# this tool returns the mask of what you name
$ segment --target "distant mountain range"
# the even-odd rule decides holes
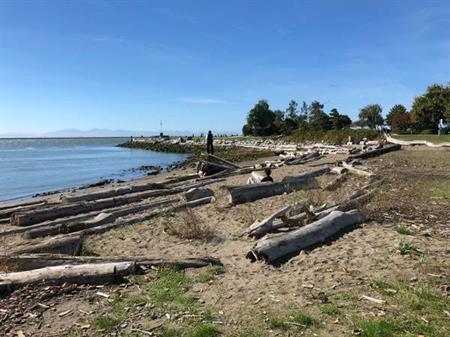
[[[120,130],[98,129],[85,130],[71,129],[61,130],[37,134],[29,133],[6,133],[0,134],[0,138],[54,138],[69,137],[73,138],[92,137],[128,137],[132,136],[136,137],[141,136],[152,136],[159,135],[159,132],[155,131]],[[206,134],[207,131],[198,131],[194,132],[190,131],[172,131],[164,131],[164,134],[172,136],[182,136],[199,135],[202,133]],[[235,131],[217,131],[216,134],[225,134],[230,135],[239,133]]]

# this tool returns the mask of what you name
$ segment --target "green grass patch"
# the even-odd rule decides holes
[[[411,244],[407,242],[403,241],[401,241],[398,246],[397,249],[400,253],[402,255],[410,255],[414,253],[418,252],[416,248]]]
[[[401,234],[402,235],[412,235],[412,232],[410,230],[405,227],[401,226],[400,226],[396,228],[397,233]]]
[[[194,324],[190,326],[173,326],[165,327],[161,330],[160,335],[162,337],[214,337],[219,336],[220,332],[218,328],[214,324],[208,323],[197,323],[199,324]]]
[[[340,312],[340,311],[335,304],[327,303],[329,304],[325,304],[321,309],[322,313],[332,316],[338,315]]]
[[[436,144],[446,142],[450,142],[450,134],[444,135],[423,134],[403,134],[401,135],[393,135],[393,139],[394,138],[407,141],[422,140],[428,141]]]
[[[297,313],[288,314],[288,315],[275,316],[269,319],[268,324],[271,329],[277,329],[285,331],[290,330],[296,331],[305,328],[318,324],[317,320],[306,314],[297,312]]]
[[[224,273],[224,268],[221,266],[214,266],[208,269],[208,270],[201,273],[197,276],[197,279],[199,282],[206,283],[214,279],[216,275],[219,275]]]

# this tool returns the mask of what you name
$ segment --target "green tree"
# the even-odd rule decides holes
[[[275,127],[274,123],[276,117],[274,112],[270,108],[267,100],[260,100],[249,112],[247,117],[247,121],[246,130],[249,134],[257,136],[263,136],[272,135],[275,131]]]
[[[375,129],[377,125],[382,125],[384,120],[381,114],[382,112],[382,107],[378,104],[372,104],[366,106],[360,110],[359,114],[359,118],[362,124],[362,125],[367,126],[372,129]]]
[[[311,109],[311,107],[304,101],[303,101],[299,112],[298,121],[298,129],[301,130],[307,130],[308,128],[308,122]]]
[[[450,122],[450,85],[445,86],[436,84],[433,84],[427,88],[426,92],[421,96],[416,97],[412,106],[412,115],[416,123],[416,127],[419,131],[430,130],[433,132],[437,132],[439,119],[443,119]]]
[[[324,105],[317,101],[313,101],[310,106],[309,121],[308,119],[309,125],[309,129],[313,131],[326,131],[331,129],[331,124],[330,117],[323,111]]]
[[[298,128],[298,104],[295,100],[291,100],[287,109],[283,123],[283,131],[285,134],[289,134],[294,130]]]
[[[338,110],[334,108],[330,111],[330,122],[331,120],[332,129],[337,130],[339,130],[350,127],[352,123],[352,121],[348,116],[343,114],[339,114]]]
[[[392,126],[392,118],[397,114],[402,114],[407,113],[407,109],[402,105],[401,104],[397,104],[393,106],[389,112],[386,117],[386,123],[391,126]]]

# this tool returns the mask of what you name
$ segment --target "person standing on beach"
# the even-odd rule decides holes
[[[207,153],[210,154],[214,154],[213,141],[213,135],[211,131],[208,131],[207,138],[206,136],[207,146]]]

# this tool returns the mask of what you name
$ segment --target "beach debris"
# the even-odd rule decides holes
[[[333,211],[323,218],[303,227],[285,234],[281,234],[261,239],[247,254],[247,258],[253,261],[262,259],[269,263],[273,262],[287,255],[293,254],[316,244],[322,243],[344,229],[354,225],[362,223],[366,220],[366,216],[362,213],[356,210],[352,210],[347,212]]]

